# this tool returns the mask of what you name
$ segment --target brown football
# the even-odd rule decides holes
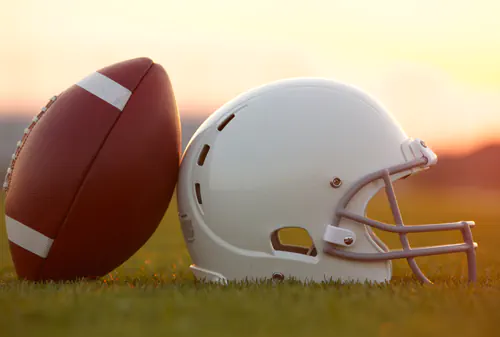
[[[6,225],[12,258],[19,278],[31,280],[70,280],[78,278],[93,278],[102,276],[119,266],[135,253],[154,233],[169,205],[177,181],[181,149],[180,121],[173,90],[168,76],[162,66],[147,58],[137,58],[112,65],[91,74],[49,101],[25,131],[14,155],[3,186],[6,193],[5,207]]]

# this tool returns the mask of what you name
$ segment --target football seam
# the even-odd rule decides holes
[[[74,206],[76,200],[81,191],[82,187],[84,186],[92,167],[98,156],[118,122],[119,122],[126,107],[126,104],[122,111],[113,123],[88,165],[84,172],[83,176],[79,185],[74,195],[63,219],[61,226],[57,230],[53,238],[53,242],[54,244],[60,233],[66,226],[68,217],[72,210]],[[135,87],[133,88],[131,96],[140,85],[151,69],[155,63],[151,63],[151,64],[142,76]],[[46,262],[50,257],[52,251],[49,251],[46,258],[43,260],[39,270],[39,274],[37,278],[39,278],[43,275],[44,267]],[[87,276],[93,276],[92,274]]]

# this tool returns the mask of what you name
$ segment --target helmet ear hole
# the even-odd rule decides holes
[[[307,230],[303,228],[299,227],[283,227],[276,230],[271,233],[271,244],[274,250],[278,251],[282,251],[305,255],[310,256],[317,256],[317,250],[313,241]]]

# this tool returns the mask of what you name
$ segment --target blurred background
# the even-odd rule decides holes
[[[342,1],[326,0],[293,1],[275,0],[234,1],[212,0],[155,1],[99,0],[72,1],[54,0],[2,1],[0,16],[0,174],[7,168],[10,156],[29,121],[49,99],[97,69],[131,58],[146,56],[163,65],[172,80],[182,120],[184,146],[201,122],[218,107],[241,92],[270,81],[297,76],[314,76],[329,77],[361,87],[382,101],[395,116],[410,136],[424,139],[440,155],[440,164],[424,175],[410,180],[415,183],[454,188],[461,186],[492,190],[500,189],[500,180],[497,175],[500,169],[500,77],[500,2],[492,0],[381,0],[377,1],[359,0]]]
[[[441,153],[465,154],[496,141],[500,123],[500,2],[493,0],[381,0],[377,1],[359,0],[342,1],[330,0],[288,1],[280,0],[230,1],[217,0],[149,1],[105,0],[65,1],[61,0],[2,1],[0,15],[0,158],[13,151],[20,131],[28,121],[51,96],[58,93],[96,69],[130,58],[146,56],[163,65],[171,77],[186,131],[185,138],[191,134],[191,125],[196,125],[219,106],[239,93],[257,85],[286,77],[303,76],[330,77],[356,85],[378,97],[392,112],[410,136],[423,138]]]

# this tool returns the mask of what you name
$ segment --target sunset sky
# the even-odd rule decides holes
[[[289,1],[275,0],[232,1],[188,0],[177,1],[77,0],[2,1],[0,12],[0,114],[35,114],[48,98],[58,93],[93,71],[113,63],[135,57],[146,56],[163,65],[171,77],[182,117],[194,114],[206,116],[216,108],[242,91],[267,82],[288,77],[303,76],[329,77],[359,86],[379,98],[397,118],[410,136],[423,138],[438,148],[467,149],[482,142],[500,138],[500,1],[458,0],[348,0],[325,0]]]

